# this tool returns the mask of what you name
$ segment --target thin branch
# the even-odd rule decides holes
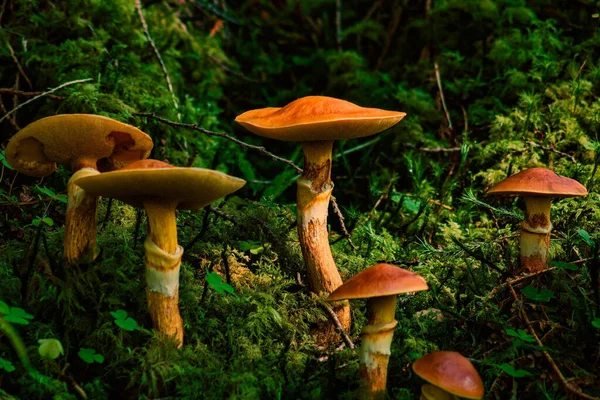
[[[175,127],[190,129],[203,133],[209,136],[221,137],[242,146],[259,152],[277,161],[285,163],[294,168],[300,174],[304,171],[290,160],[278,156],[268,151],[262,146],[255,146],[239,140],[222,132],[211,131],[201,127],[196,124],[189,124],[172,121],[155,115],[156,114],[142,113],[136,113],[133,115],[152,118],[168,125]]]
[[[600,400],[599,398],[587,395],[567,381],[558,367],[548,352],[544,348],[543,344],[537,335],[525,311],[524,306],[520,306],[520,311],[521,315],[534,339],[540,348],[540,350],[551,367],[553,371],[567,391],[580,398],[591,400]],[[522,302],[509,281],[508,283],[508,287],[516,303],[522,303]]]
[[[442,86],[438,63],[434,63],[434,64],[436,79],[438,86],[441,100],[444,111],[445,112],[448,123],[448,128],[453,131],[453,128],[448,110],[446,104]]]
[[[14,127],[16,131],[20,131],[20,127],[19,127],[14,119],[9,117],[8,119],[7,117],[8,122]],[[3,100],[2,102],[2,98],[0,95],[0,112],[4,113],[2,114],[7,114],[8,112],[8,111],[4,105]]]
[[[342,326],[337,316],[330,306],[324,303],[320,303],[325,310],[346,344],[350,349],[354,349],[355,346],[351,339],[346,332]]]
[[[32,88],[33,87],[28,77],[25,73],[17,58],[15,53],[11,45],[7,41],[7,46],[13,60],[17,66],[19,72],[27,82],[30,88]]]
[[[7,113],[0,119],[0,123],[9,116],[11,115],[19,109],[32,102],[42,97],[46,96],[63,88],[70,85],[82,83],[87,82],[92,80],[92,78],[88,78],[84,79],[76,80],[61,84],[61,85],[51,89],[36,96],[22,103]]]
[[[383,62],[389,51],[392,39],[399,25],[403,12],[403,7],[397,7],[395,4],[393,16],[389,26],[382,51],[378,60],[376,64],[375,71],[379,70]]]
[[[336,0],[336,18],[335,22],[336,30],[336,37],[337,51],[340,52],[342,51],[342,38],[341,19],[341,15],[342,1],[340,0]]]
[[[532,141],[528,141],[527,144],[531,145],[531,146],[540,148],[546,151],[549,151],[560,155],[567,158],[572,162],[575,163],[577,162],[576,158],[572,155],[557,150],[553,147],[551,147],[543,146],[539,144]]]
[[[175,95],[171,81],[168,71],[159,51],[151,36],[149,32],[148,26],[144,17],[142,9],[141,0],[135,0],[135,4],[140,20],[142,24],[145,35],[150,43],[160,64],[170,92],[174,106],[177,111],[178,120],[181,121],[181,115],[179,111],[179,105],[177,99]]]
[[[14,95],[18,96],[29,97],[33,97],[41,95],[44,92],[27,92],[19,90],[12,88],[0,88],[0,94]],[[63,96],[61,96],[49,94],[47,97],[57,100],[63,100],[66,98]]]
[[[505,287],[509,285],[513,285],[518,284],[535,277],[545,273],[553,271],[557,269],[556,267],[551,267],[541,271],[522,276],[518,278],[513,279],[509,279],[505,282],[499,285],[492,289],[488,295],[486,296],[485,300],[490,300]]]
[[[352,249],[355,251],[358,249],[356,247],[351,240],[350,235],[350,234],[347,230],[344,221],[345,219],[337,203],[335,196],[331,196],[331,203],[333,207],[334,211],[338,217],[341,225],[341,227],[343,234],[347,239]]]
[[[4,11],[6,7],[7,1],[9,0],[4,0],[2,4],[2,6],[0,6],[0,29],[1,27],[1,23]]]

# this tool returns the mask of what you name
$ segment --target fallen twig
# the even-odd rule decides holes
[[[593,397],[584,393],[567,381],[558,367],[548,352],[542,348],[545,347],[537,335],[530,320],[529,319],[523,305],[520,308],[521,315],[531,333],[545,358],[550,365],[553,371],[567,391],[580,398],[591,400],[600,400],[596,397]],[[515,301],[515,302],[522,303],[522,302],[510,282],[507,282],[507,285]]]
[[[143,29],[145,34],[160,64],[165,78],[167,83],[168,89],[171,95],[174,106],[177,111],[177,116],[179,121],[181,121],[181,115],[179,111],[179,105],[177,99],[175,95],[171,81],[168,71],[159,51],[151,36],[149,32],[148,26],[144,17],[142,9],[141,0],[135,0],[135,4]]]
[[[356,247],[351,240],[350,235],[350,234],[347,230],[344,221],[345,219],[337,203],[335,196],[331,196],[331,201],[334,211],[338,217],[341,225],[341,227],[343,234],[347,239],[352,249],[355,251],[358,249]]]
[[[577,162],[576,158],[572,155],[560,151],[555,149],[556,148],[552,147],[543,146],[539,144],[532,141],[528,141],[527,144],[531,145],[531,146],[540,148],[546,151],[548,151],[553,152],[562,156],[565,157],[569,158],[571,162],[575,163]]]
[[[0,118],[0,122],[1,122],[21,108],[30,103],[40,98],[48,95],[67,86],[87,82],[92,80],[92,78],[88,78],[84,79],[76,80],[64,83],[58,86],[40,94],[22,103],[10,111]]]
[[[0,88],[0,94],[14,95],[19,96],[28,97],[32,97],[41,95],[44,92],[27,92],[19,90],[12,88]],[[65,98],[64,96],[60,96],[56,95],[48,94],[47,97],[57,100],[64,100]]]
[[[244,147],[257,151],[270,157],[273,159],[287,164],[294,168],[300,174],[304,171],[290,160],[278,156],[268,151],[262,146],[255,146],[239,140],[222,132],[211,131],[201,127],[196,124],[191,124],[176,122],[148,113],[135,113],[135,115],[152,118],[166,124],[171,126],[189,129],[204,133],[209,136],[214,136],[224,138]]]
[[[434,64],[436,79],[438,86],[440,94],[440,97],[442,104],[448,123],[448,128],[453,131],[453,128],[450,117],[449,112],[446,105],[445,98],[443,92],[440,73],[438,63],[434,63]]]
[[[493,288],[490,292],[486,297],[485,300],[489,300],[502,290],[505,286],[512,285],[522,283],[522,282],[543,274],[549,272],[553,271],[557,269],[556,267],[552,267],[544,270],[533,273],[526,275],[513,279],[509,279],[505,282]]]
[[[17,66],[19,72],[27,82],[30,88],[32,88],[33,87],[28,77],[25,73],[17,58],[15,53],[11,45],[7,41],[7,46],[13,60]]]
[[[351,339],[346,332],[342,326],[337,316],[330,306],[324,303],[321,303],[322,307],[324,308],[337,329],[342,337],[347,346],[351,349],[355,349],[355,346]]]

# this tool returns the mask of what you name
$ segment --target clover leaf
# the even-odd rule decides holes
[[[551,298],[555,297],[553,292],[548,289],[543,289],[539,290],[531,286],[529,286],[522,289],[521,293],[531,300],[545,302],[549,302]]]
[[[38,349],[40,356],[51,359],[55,359],[64,354],[64,350],[62,345],[60,341],[56,339],[39,339],[38,342],[40,345]]]
[[[104,359],[104,355],[99,354],[98,355],[94,349],[86,348],[80,348],[78,355],[84,362],[91,364],[95,362],[98,363],[103,363]]]
[[[116,325],[125,330],[130,331],[139,330],[140,328],[136,321],[133,318],[129,317],[127,312],[123,310],[119,310],[110,313],[115,319],[114,321]]]
[[[235,296],[235,292],[234,288],[222,280],[221,276],[215,272],[211,272],[206,275],[206,280],[210,287],[216,291],[221,294],[229,293]]]

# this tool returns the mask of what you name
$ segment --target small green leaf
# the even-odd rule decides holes
[[[596,318],[592,321],[592,325],[596,328],[600,329],[600,318]]]
[[[52,190],[46,187],[41,187],[36,185],[36,189],[41,193],[55,200],[65,203],[67,203],[67,196],[63,194],[57,194]]]
[[[519,329],[516,331],[512,329],[506,329],[505,331],[508,335],[519,339],[525,342],[533,343],[535,342],[535,338],[531,335],[521,329]]]
[[[1,301],[0,302],[0,314],[4,314],[5,315],[10,313],[10,309],[8,305],[5,302]]]
[[[550,265],[555,267],[558,269],[563,269],[577,271],[579,268],[575,264],[567,262],[561,261],[551,261]]]
[[[415,213],[419,211],[421,206],[421,200],[417,198],[407,197],[405,197],[403,201],[403,207],[404,207],[408,210]]]
[[[16,324],[26,325],[30,324],[28,320],[33,319],[33,315],[26,313],[23,309],[16,307],[9,307],[9,313],[4,316],[4,319],[8,322]]]
[[[16,369],[12,363],[8,360],[1,358],[0,359],[0,370],[4,369],[7,372],[12,372]]]
[[[499,368],[504,372],[510,376],[517,378],[521,378],[527,376],[531,376],[532,374],[525,370],[516,370],[512,365],[504,363],[504,364],[499,365]]]
[[[38,349],[40,356],[51,359],[55,359],[64,354],[64,350],[62,345],[60,341],[56,339],[39,339],[38,342],[40,345]]]
[[[87,363],[91,364],[95,362],[100,363],[104,362],[104,358],[101,354],[96,354],[96,352],[94,349],[86,348],[80,348],[78,355],[81,359]]]
[[[14,170],[8,163],[5,156],[5,151],[1,151],[0,154],[0,160],[4,166],[5,167],[11,170]]]
[[[244,251],[248,251],[252,254],[256,255],[261,253],[264,251],[264,247],[262,246],[260,242],[250,240],[246,241],[240,241],[240,250]]]
[[[210,287],[216,291],[221,294],[229,293],[235,296],[235,290],[230,285],[223,281],[220,275],[214,272],[211,272],[206,275],[206,280]]]
[[[593,240],[591,238],[589,234],[586,230],[582,229],[578,229],[577,232],[581,238],[585,241],[588,246],[593,247],[595,246],[595,244]]]
[[[553,292],[548,289],[543,289],[539,290],[531,286],[529,286],[522,289],[521,293],[531,300],[544,302],[548,302],[555,297]]]
[[[115,324],[121,328],[127,331],[132,331],[140,329],[139,325],[137,323],[133,318],[129,317],[127,312],[123,310],[118,310],[115,312],[111,312],[111,314],[115,319]]]

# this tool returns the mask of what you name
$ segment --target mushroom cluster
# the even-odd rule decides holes
[[[68,199],[65,223],[64,256],[68,264],[88,263],[94,260],[98,253],[96,246],[96,221],[97,197],[87,193],[74,183],[78,178],[96,175],[101,171],[107,171],[120,168],[134,161],[147,158],[153,146],[151,138],[137,128],[103,116],[84,114],[69,114],[47,117],[34,122],[19,131],[11,140],[6,149],[6,161],[18,171],[32,177],[46,177],[56,170],[58,163],[67,166],[74,173],[68,183],[67,193]]]

